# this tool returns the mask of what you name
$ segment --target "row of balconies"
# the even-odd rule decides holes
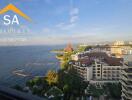
[[[103,68],[103,70],[122,70],[119,68]]]
[[[126,71],[128,73],[132,73],[132,68],[125,68],[124,71]]]
[[[77,65],[73,65],[74,67],[80,69],[84,69],[85,71],[86,67],[82,67]]]
[[[122,86],[122,90],[131,95],[132,95],[132,87],[127,87],[123,85]]]
[[[125,76],[126,75],[121,75],[121,79],[125,81],[132,81],[132,79]]]
[[[129,97],[123,93],[122,92],[121,98],[122,96],[122,100],[131,100],[131,97]]]
[[[119,75],[121,73],[117,72],[104,72],[101,74],[105,74],[114,75]]]
[[[119,74],[121,72],[119,71],[103,71],[103,73],[115,73]]]
[[[85,69],[74,68],[79,71],[87,72],[87,70]]]
[[[102,77],[103,80],[119,80],[119,78],[114,78],[104,77],[106,78]]]
[[[126,97],[131,98],[132,98],[132,91],[128,91],[124,89],[122,89],[122,92]]]
[[[119,75],[103,75],[103,77],[119,77]]]
[[[132,79],[132,73],[127,73],[126,71],[122,70],[121,73],[123,75],[127,78],[130,79]]]
[[[121,70],[121,80],[120,81],[122,85],[122,100],[131,100],[132,98],[132,70],[131,70],[126,66],[127,67],[123,67],[125,68]]]
[[[122,85],[124,85],[126,87],[132,88],[132,82],[130,81],[125,81],[121,79],[120,81]]]
[[[87,73],[83,72],[76,71],[78,72],[76,73],[83,75],[87,75]]]

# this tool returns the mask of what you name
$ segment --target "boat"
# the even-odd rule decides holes
[[[12,72],[13,74],[24,77],[31,76],[29,73],[24,72],[23,68],[22,70],[16,70]]]

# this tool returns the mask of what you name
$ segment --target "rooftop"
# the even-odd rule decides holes
[[[92,63],[95,59],[99,59],[100,62],[104,62],[108,64],[110,66],[120,66],[123,64],[121,63],[123,60],[124,59],[120,58],[109,57],[106,53],[102,52],[95,52],[91,53],[88,53],[80,55],[78,55],[82,58],[80,59],[76,62],[80,62],[82,64],[91,65]]]
[[[72,47],[71,43],[69,43],[64,50],[66,52],[72,52],[73,51],[73,47]]]

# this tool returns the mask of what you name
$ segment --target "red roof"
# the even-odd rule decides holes
[[[119,66],[123,64],[121,62],[124,60],[121,58],[116,58],[112,57],[108,57],[103,60],[107,61],[105,62],[111,66]]]
[[[92,63],[94,59],[98,58],[97,59],[103,58],[100,60],[102,60],[108,64],[108,65],[113,66],[119,66],[123,64],[121,62],[124,60],[122,58],[118,58],[110,57],[105,53],[101,52],[93,52],[95,53],[91,53],[83,54],[83,58],[79,60],[77,60],[84,64],[88,64],[88,65]],[[81,55],[80,54],[80,56],[81,56]]]
[[[69,43],[64,50],[66,52],[72,52],[73,50],[72,45]]]
[[[87,58],[87,60],[85,57],[84,59],[80,59],[79,61],[81,64],[85,64],[89,65],[94,61],[92,60]]]

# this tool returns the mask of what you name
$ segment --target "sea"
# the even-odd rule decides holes
[[[56,59],[56,54],[52,52],[51,51],[55,49],[61,49],[64,47],[62,46],[1,46],[0,49],[0,85],[5,85],[3,86],[11,87],[16,85],[20,85],[21,86],[25,85],[26,81],[31,79],[37,76],[38,77],[45,76],[49,69],[50,70],[58,71],[60,67],[60,63],[59,60]],[[20,71],[20,70],[24,72],[25,73],[27,73],[31,76],[24,76],[18,75],[12,72],[16,71]]]

